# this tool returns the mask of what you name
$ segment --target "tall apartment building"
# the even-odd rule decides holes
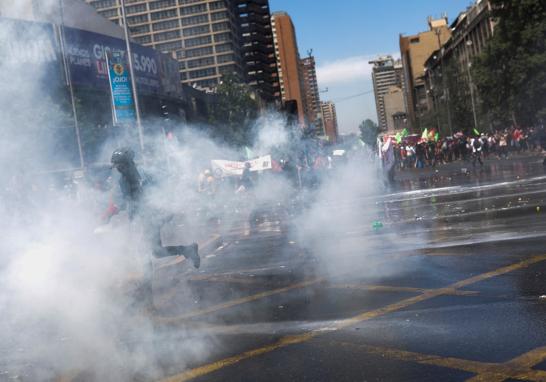
[[[303,89],[305,94],[305,98],[307,113],[307,120],[312,124],[321,120],[321,109],[319,91],[316,72],[315,60],[313,56],[309,56],[300,60],[301,69],[303,80]]]
[[[225,0],[210,1],[204,0],[125,0],[127,21],[132,39],[139,44],[152,47],[159,51],[173,54],[178,60],[182,83],[203,88],[211,88],[217,85],[224,74],[233,74],[244,79],[243,63],[241,55],[239,16],[239,10],[235,1]],[[84,0],[95,7],[100,14],[114,22],[122,25],[120,0]]]
[[[243,62],[243,69],[247,83],[255,89],[264,101],[269,102],[280,102],[279,87],[277,68],[272,27],[271,24],[271,17],[268,0],[235,0],[237,4],[242,47],[241,53]]]
[[[381,56],[376,59],[368,62],[373,65],[372,72],[372,78],[379,126],[382,131],[387,131],[388,129],[390,116],[387,116],[385,104],[385,96],[391,91],[390,87],[397,87],[403,91],[405,87],[403,68],[401,60],[394,60],[392,56]]]
[[[272,25],[279,80],[280,94],[283,103],[290,101],[295,101],[297,106],[298,120],[301,126],[305,126],[306,122],[307,108],[305,97],[303,81],[303,77],[294,25],[289,15],[284,12],[275,12],[272,16]]]
[[[400,50],[404,73],[405,89],[405,99],[407,112],[413,129],[419,129],[422,115],[428,110],[428,105],[425,82],[425,63],[432,53],[440,48],[451,37],[451,31],[448,26],[447,21],[447,17],[439,19],[428,18],[429,30],[414,35],[406,36],[400,35]]]
[[[336,143],[338,136],[338,125],[335,104],[329,100],[325,102],[321,102],[321,108],[325,130],[325,134],[328,138],[331,143]]]

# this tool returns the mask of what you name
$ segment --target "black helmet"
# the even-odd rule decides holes
[[[133,151],[129,148],[119,148],[114,151],[111,158],[111,163],[113,166],[122,165],[126,165],[132,162],[133,162],[134,157],[135,155]]]

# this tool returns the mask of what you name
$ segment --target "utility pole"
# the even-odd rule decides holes
[[[71,78],[71,74],[66,55],[65,33],[64,22],[64,5],[63,0],[59,0],[60,30],[60,43],[61,51],[65,73],[66,82],[69,89],[73,116],[77,143],[79,156],[80,166],[83,169],[85,165],[82,145],[81,140],[79,123],[73,86]]]
[[[468,48],[472,45],[472,41],[467,37],[467,42],[466,40],[465,44],[466,64],[468,77],[472,108],[474,123],[474,127],[477,132],[478,130],[478,124],[476,111],[475,102],[473,83],[470,68],[471,65],[469,51],[468,53]]]
[[[125,35],[126,49],[128,57],[128,62],[131,80],[132,90],[134,103],[135,107],[136,121],[139,139],[140,147],[143,152],[144,148],[144,141],[143,130],[141,120],[140,110],[136,83],[136,79],[134,73],[132,52],[129,37],[128,25],[127,24],[125,6],[125,0],[121,0],[121,7],[122,19],[124,30]]]

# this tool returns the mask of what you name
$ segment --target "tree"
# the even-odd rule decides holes
[[[258,105],[247,85],[240,82],[233,76],[227,75],[223,77],[221,82],[217,89],[216,100],[212,106],[209,121],[214,127],[212,133],[215,137],[223,140],[229,144],[237,146],[242,146],[250,144],[252,139],[251,134],[251,124],[256,118],[258,114]]]
[[[379,127],[376,123],[369,119],[367,119],[361,123],[359,127],[361,134],[361,139],[368,145],[375,147],[377,142],[377,138],[379,134]]]
[[[494,35],[489,42],[483,54],[476,59],[473,69],[474,79],[480,93],[483,109],[489,113],[493,120],[503,123],[513,122],[517,124],[530,125],[546,117],[546,3],[542,0],[490,0],[492,5],[492,17],[497,22]]]

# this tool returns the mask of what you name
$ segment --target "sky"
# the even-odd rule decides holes
[[[295,26],[299,50],[302,57],[307,56],[308,49],[312,49],[317,63],[317,74],[321,100],[335,101],[340,134],[344,134],[358,131],[358,125],[367,118],[377,121],[370,66],[368,61],[380,55],[390,54],[399,58],[399,34],[411,35],[428,29],[427,16],[440,17],[446,13],[450,22],[473,1],[469,0],[385,0],[381,1],[367,0],[270,0],[271,11],[286,11],[291,17]]]

